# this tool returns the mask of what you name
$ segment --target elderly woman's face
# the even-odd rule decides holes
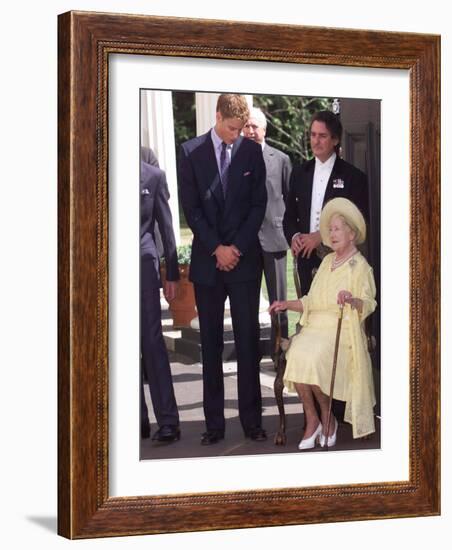
[[[355,233],[351,229],[344,221],[340,216],[334,215],[331,219],[329,225],[329,233],[331,244],[331,248],[336,252],[342,252],[354,246]]]

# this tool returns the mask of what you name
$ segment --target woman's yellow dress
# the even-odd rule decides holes
[[[375,295],[376,291],[372,269],[361,253],[357,252],[351,259],[332,271],[331,267],[334,253],[327,255],[322,262],[314,278],[308,295],[302,298],[303,312],[301,319],[302,331],[294,337],[286,354],[287,363],[284,379],[286,387],[295,392],[294,383],[301,383],[319,386],[323,393],[329,396],[337,328],[340,308],[336,301],[339,290],[347,290],[363,301],[363,309],[361,313],[351,309],[350,305],[345,305],[341,330],[334,390],[334,398],[346,402],[344,420],[352,424],[354,438],[362,437],[375,431],[373,408],[375,404],[375,396],[371,362],[367,347],[367,341],[364,330],[364,320],[376,307]]]

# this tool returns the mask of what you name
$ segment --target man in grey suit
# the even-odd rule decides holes
[[[286,300],[287,293],[286,266],[288,244],[283,231],[283,220],[289,188],[289,184],[292,168],[290,159],[287,155],[267,144],[265,140],[267,122],[264,114],[260,109],[253,107],[250,111],[250,117],[243,129],[243,135],[261,145],[266,169],[267,206],[264,219],[258,235],[261,247],[264,266],[264,272],[270,303],[276,300]],[[288,338],[288,328],[287,311],[280,313],[281,337]],[[273,357],[275,347],[275,326],[272,318],[271,341],[271,353]]]

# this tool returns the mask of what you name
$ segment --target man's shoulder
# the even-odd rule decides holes
[[[290,160],[288,155],[282,151],[266,143],[264,150],[264,152],[267,148],[267,152],[272,155],[283,160]]]
[[[343,159],[338,157],[335,163],[334,170],[346,174],[352,174],[356,176],[362,177],[366,177],[363,171],[358,168],[349,162]]]
[[[300,163],[296,163],[293,168],[294,175],[305,176],[309,173],[312,172],[315,166],[315,159],[309,159],[311,160],[307,160]]]
[[[243,136],[239,136],[237,143],[241,149],[245,150],[249,150],[255,153],[262,153],[262,146],[258,143],[257,143],[253,140],[250,139]]]
[[[182,143],[181,147],[188,153],[192,152],[202,145],[205,144],[208,139],[210,139],[210,131],[206,133],[195,137]]]
[[[162,179],[164,176],[164,171],[158,167],[149,164],[141,160],[140,174],[140,178],[143,183],[151,179],[156,181]]]

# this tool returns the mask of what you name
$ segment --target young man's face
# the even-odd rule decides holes
[[[338,138],[333,138],[330,132],[324,122],[314,121],[311,126],[310,137],[311,147],[314,154],[320,161],[325,162],[333,154],[335,147],[339,142]]]
[[[229,145],[236,141],[240,134],[245,123],[241,119],[235,118],[223,118],[220,112],[216,112],[216,121],[215,130],[218,135],[225,143]]]

